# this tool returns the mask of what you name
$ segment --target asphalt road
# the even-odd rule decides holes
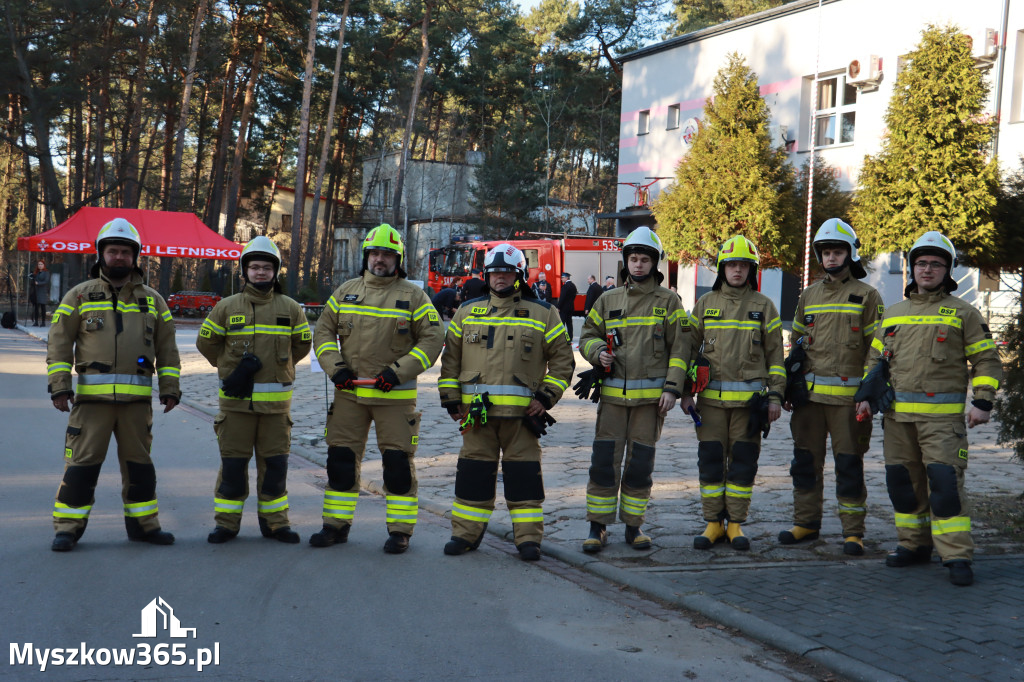
[[[509,553],[512,545],[489,538],[483,550],[455,559],[439,551],[449,533],[448,522],[423,510],[409,553],[385,555],[384,499],[363,494],[349,544],[323,549],[312,549],[304,540],[320,526],[321,469],[295,456],[289,478],[292,524],[304,537],[301,545],[285,545],[259,537],[253,496],[249,498],[239,539],[213,547],[205,539],[212,526],[212,496],[218,460],[209,417],[186,407],[154,414],[154,450],[162,527],[178,536],[174,547],[157,547],[125,540],[117,465],[109,461],[101,475],[88,531],[72,553],[50,552],[52,498],[60,480],[66,415],[54,410],[45,392],[45,346],[20,331],[1,330],[0,337],[0,581],[4,607],[0,627],[8,652],[0,679],[20,679],[417,680],[583,680],[674,679],[738,680],[811,679],[759,644],[621,592],[618,587],[574,570],[549,557],[529,565]],[[165,604],[155,637],[138,637],[153,620],[142,611],[156,599]],[[173,621],[196,634],[173,639],[165,628]],[[130,649],[136,658],[132,666],[113,662]],[[217,657],[200,673],[197,661]]]

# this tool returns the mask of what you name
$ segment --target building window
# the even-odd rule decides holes
[[[677,129],[680,124],[680,106],[676,104],[668,106],[667,125],[667,130]]]
[[[847,85],[844,73],[820,78],[816,84],[815,109],[815,135],[814,144],[815,148],[852,143],[854,139],[855,119],[855,108],[858,92],[855,86]]]
[[[646,110],[639,113],[638,124],[638,135],[645,135],[649,133],[650,129],[650,110]]]
[[[390,208],[392,203],[391,186],[390,179],[384,179],[381,183],[381,198],[380,205],[384,208]]]

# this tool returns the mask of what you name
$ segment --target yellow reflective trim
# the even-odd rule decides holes
[[[964,348],[964,353],[968,357],[984,350],[994,349],[996,348],[995,343],[992,339],[986,339],[969,345]]]
[[[857,386],[839,386],[817,385],[812,386],[808,381],[808,387],[811,392],[821,395],[842,396],[846,396],[851,397],[855,395],[859,387]]]
[[[937,414],[954,414],[961,413],[964,408],[964,403],[925,403],[903,402],[893,402],[892,408],[895,412],[902,413]]]
[[[481,317],[471,316],[463,319],[462,323],[464,327],[471,324],[480,324],[488,326],[500,326],[504,325],[511,326],[522,326],[531,328],[541,332],[545,332],[545,326],[542,322],[528,318],[500,317]]]
[[[478,522],[488,522],[492,514],[492,510],[484,509],[461,504],[457,502],[453,502],[452,516]]]
[[[356,397],[363,398],[382,398],[392,400],[399,400],[414,399],[418,396],[415,388],[411,389],[393,390],[386,393],[378,389],[372,387],[356,386],[354,391],[346,390],[341,392],[352,395],[354,393]]]
[[[871,348],[875,350],[880,353],[884,353],[884,344],[879,338],[874,338],[871,343]]]
[[[225,395],[222,389],[217,392],[220,398],[228,400],[251,400],[254,402],[277,402],[290,400],[292,396],[292,391],[272,392],[254,392],[251,397],[239,398]]]
[[[963,322],[960,318],[951,316],[933,315],[926,316],[898,316],[884,319],[881,327],[886,328],[902,324],[909,325],[947,325],[962,328]]]
[[[654,388],[632,389],[626,389],[624,394],[622,387],[610,387],[602,384],[601,391],[601,395],[618,398],[632,399],[659,398],[664,391],[662,387]]]
[[[939,535],[958,532],[971,532],[971,518],[962,516],[960,517],[954,517],[947,519],[931,519],[931,529],[932,535]]]
[[[920,514],[907,514],[894,512],[894,518],[896,527],[909,528],[918,528],[930,524],[930,517],[928,513]]]
[[[501,405],[508,406],[520,406],[524,407],[528,406],[533,396],[524,396],[496,395],[492,394],[488,396],[491,404],[495,406]],[[462,394],[462,404],[470,404],[474,398],[474,394]]]
[[[153,388],[149,386],[140,386],[125,384],[109,384],[89,385],[77,384],[76,392],[81,395],[105,395],[122,394],[143,396],[152,395]]]
[[[320,345],[315,351],[316,356],[319,358],[324,352],[331,351],[340,351],[338,344],[336,339],[325,342]]]
[[[985,386],[991,387],[995,390],[998,390],[1000,383],[997,379],[986,376],[977,376],[972,379],[972,387]]]
[[[706,389],[697,395],[702,398],[725,401],[746,401],[750,399],[751,395],[757,392],[752,390],[744,391],[719,391],[710,389]]]
[[[705,330],[718,329],[727,329],[756,330],[760,330],[761,324],[759,321],[751,320],[705,320]]]
[[[583,353],[588,354],[595,344],[601,345],[602,347],[606,345],[606,342],[598,338],[594,338],[589,340],[584,344]]]

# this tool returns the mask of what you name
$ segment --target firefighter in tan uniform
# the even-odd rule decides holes
[[[590,361],[600,382],[600,397],[587,490],[587,515],[591,532],[583,544],[583,552],[599,552],[607,542],[607,525],[615,522],[617,505],[620,519],[626,524],[625,541],[635,549],[649,549],[652,540],[641,529],[650,495],[656,448],[665,416],[682,394],[690,351],[690,320],[677,295],[659,284],[664,276],[656,270],[658,262],[664,255],[659,237],[646,225],[634,230],[624,242],[622,280],[625,284],[600,296],[587,316],[580,340],[580,352]],[[612,338],[610,351],[608,337]]]
[[[48,339],[48,389],[56,410],[71,412],[66,434],[64,475],[55,500],[53,551],[71,551],[84,533],[94,501],[94,490],[113,433],[121,470],[125,524],[129,538],[161,545],[172,545],[175,536],[160,529],[156,491],[156,476],[150,453],[151,446],[153,374],[157,374],[159,398],[166,414],[180,402],[180,362],[175,340],[175,327],[168,307],[158,292],[144,285],[142,273],[137,266],[141,243],[138,231],[127,221],[118,217],[101,227],[96,239],[97,263],[92,267],[91,279],[71,289],[55,311]],[[71,367],[78,373],[77,391],[72,388]]]
[[[692,346],[697,352],[697,363],[710,362],[710,382],[697,394],[700,422],[696,429],[698,440],[698,466],[703,515],[708,525],[702,534],[694,538],[695,549],[710,549],[712,545],[726,538],[735,550],[748,550],[750,545],[741,528],[746,520],[758,464],[761,437],[781,414],[781,404],[786,382],[780,318],[774,304],[757,290],[758,253],[754,244],[743,236],[735,236],[725,242],[718,255],[718,275],[712,291],[697,300],[692,317],[693,335]],[[685,413],[695,405],[688,393],[680,403]]]
[[[964,412],[969,380],[973,390],[973,400],[965,418],[967,429],[988,422],[1003,370],[990,330],[978,309],[951,294],[958,286],[949,271],[958,263],[953,243],[937,231],[926,232],[910,249],[907,299],[886,309],[872,344],[870,370],[857,397],[859,414],[884,411],[884,449],[887,489],[893,506],[899,546],[885,558],[887,566],[898,567],[929,562],[934,544],[954,585],[965,586],[973,583],[970,507],[964,488],[964,475],[969,461]],[[883,390],[887,378],[890,387]]]
[[[310,545],[324,547],[347,541],[360,489],[360,470],[371,422],[375,425],[382,460],[386,505],[386,520],[389,536],[383,550],[395,554],[406,551],[417,520],[418,490],[414,459],[419,437],[420,414],[416,409],[416,377],[432,366],[441,350],[444,337],[439,315],[422,289],[408,282],[402,268],[404,249],[399,233],[386,223],[374,228],[364,240],[361,276],[343,283],[331,296],[314,330],[314,351],[319,362],[337,388],[327,419],[327,485],[323,507],[323,529],[310,537]],[[372,380],[372,385],[355,384],[360,378]]]
[[[290,410],[296,363],[309,353],[313,337],[301,306],[282,292],[278,277],[281,261],[279,249],[268,237],[258,235],[245,246],[239,259],[246,287],[242,292],[219,301],[201,326],[196,347],[219,372],[219,412],[214,421],[221,459],[214,497],[215,528],[208,536],[208,542],[218,544],[233,539],[239,531],[244,503],[249,494],[248,463],[256,452],[258,516],[262,536],[287,543],[299,543],[300,537],[290,527],[288,516],[287,477],[291,429]]]
[[[461,423],[463,442],[457,465],[451,539],[443,548],[446,555],[459,555],[478,547],[494,508],[498,463],[501,458],[506,501],[513,524],[515,544],[523,560],[539,560],[543,528],[543,486],[539,438],[553,420],[545,413],[558,401],[572,376],[574,361],[569,338],[554,306],[536,299],[527,284],[527,265],[522,251],[504,242],[485,254],[486,295],[463,303],[448,327],[439,383],[441,401],[453,419]]]
[[[812,246],[818,261],[825,271],[825,279],[810,286],[802,293],[796,308],[791,338],[794,355],[806,355],[791,380],[804,381],[806,386],[798,405],[787,399],[785,409],[792,409],[791,430],[794,448],[790,471],[793,483],[794,515],[792,528],[780,532],[778,538],[783,545],[819,537],[823,509],[823,476],[827,439],[831,444],[835,463],[836,495],[844,540],[843,550],[846,555],[863,556],[867,496],[862,459],[870,444],[871,420],[857,421],[853,397],[859,387],[870,345],[884,308],[878,291],[859,280],[866,276],[857,251],[859,243],[853,228],[841,220],[833,218],[825,221],[815,235]]]

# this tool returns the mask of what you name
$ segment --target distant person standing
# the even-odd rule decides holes
[[[571,343],[573,335],[573,324],[572,320],[574,312],[575,299],[578,293],[575,285],[571,280],[571,275],[568,271],[561,274],[562,285],[557,305],[560,318],[567,331]]]
[[[46,326],[46,307],[49,302],[50,280],[50,274],[43,260],[39,260],[35,269],[29,276],[29,296],[30,302],[33,306],[33,326]]]
[[[605,280],[605,284],[603,288],[604,291],[608,291],[616,288],[615,279],[613,276],[606,276]]]
[[[588,315],[598,297],[603,293],[602,287],[597,283],[596,278],[593,274],[588,276],[588,286],[585,299],[584,310],[584,318]]]
[[[455,289],[451,287],[444,287],[436,294],[431,301],[438,313],[446,320],[450,320],[454,314],[455,309],[458,307],[458,295]]]
[[[538,275],[538,280],[531,286],[536,297],[541,300],[550,303],[552,296],[551,284],[546,279],[546,273],[540,272]]]
[[[470,278],[465,281],[462,288],[462,302],[468,301],[483,296],[485,287],[484,281],[481,277],[481,271],[478,269],[473,269]]]

